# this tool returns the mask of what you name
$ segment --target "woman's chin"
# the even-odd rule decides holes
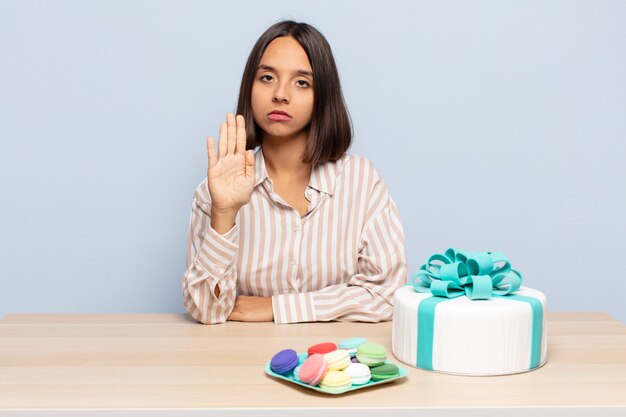
[[[264,129],[266,135],[274,139],[279,140],[284,139],[282,140],[292,139],[302,132],[302,130],[295,130],[292,128],[285,126],[278,126],[276,127],[270,126],[266,129]]]

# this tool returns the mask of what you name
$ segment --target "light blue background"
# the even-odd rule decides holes
[[[605,311],[626,323],[624,271],[626,183],[626,1],[376,1],[161,2],[153,1],[15,1],[0,1],[0,199],[0,316],[10,313],[182,313],[181,277],[184,271],[192,193],[207,174],[206,136],[216,136],[227,111],[234,111],[244,63],[256,39],[268,26],[285,17],[313,24],[327,37],[334,51],[355,130],[355,141],[349,152],[369,157],[386,180],[403,220],[410,274],[416,271],[429,255],[449,247],[504,251],[524,277],[524,284],[546,292],[551,311]]]

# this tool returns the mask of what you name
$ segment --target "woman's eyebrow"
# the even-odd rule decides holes
[[[257,71],[262,69],[271,71],[276,72],[275,68],[268,65],[262,64],[260,64],[257,69]],[[295,74],[307,75],[311,77],[314,75],[311,71],[300,69],[293,72],[297,73]]]

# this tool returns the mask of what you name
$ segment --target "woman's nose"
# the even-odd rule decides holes
[[[274,95],[273,100],[274,102],[283,101],[288,103],[289,101],[288,95],[286,91],[285,92],[286,88],[284,85],[278,84],[274,91]]]

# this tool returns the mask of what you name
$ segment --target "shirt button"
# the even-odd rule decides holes
[[[297,232],[299,229],[299,227],[298,226],[294,226],[293,228],[294,229],[292,230]]]
[[[294,258],[290,258],[289,263],[289,264],[293,266],[294,265],[296,264],[296,260]]]

